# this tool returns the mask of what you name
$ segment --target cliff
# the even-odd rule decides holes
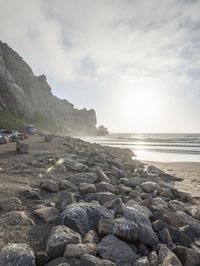
[[[65,133],[73,135],[82,134],[97,134],[96,122],[96,115],[93,109],[89,110],[83,109],[79,110],[73,107],[75,106],[66,100],[62,100],[53,95],[51,91],[51,88],[47,82],[45,75],[35,76],[29,65],[24,61],[22,57],[18,54],[6,44],[0,41],[0,111],[4,112],[8,112],[16,116],[36,124],[39,123],[43,125],[43,129],[49,129],[49,124],[53,130],[61,133]]]

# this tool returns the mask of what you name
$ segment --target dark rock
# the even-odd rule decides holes
[[[183,266],[199,266],[200,264],[200,253],[199,253],[193,249],[180,246],[178,246],[174,248],[173,251],[179,259],[181,262]]]
[[[76,173],[78,174],[71,175],[67,177],[67,181],[68,180],[75,184],[79,186],[82,183],[90,183],[92,184],[96,182],[98,178],[98,176],[94,173]]]
[[[84,255],[87,254],[96,255],[97,249],[97,248],[96,244],[92,243],[86,243],[82,244],[68,244],[65,249],[64,256],[65,257],[69,257],[80,258]]]
[[[147,216],[142,213],[136,209],[135,208],[127,207],[125,213],[125,217],[130,220],[137,224],[137,225],[139,229],[138,240],[142,241],[140,242],[144,244],[145,244],[149,246],[153,246],[158,244],[158,239],[151,225],[151,223]]]
[[[163,244],[159,246],[158,255],[158,257],[159,265],[166,266],[182,266],[182,264],[175,254],[168,249],[168,248]]]
[[[147,168],[147,172],[151,174],[154,174],[159,175],[164,173],[162,170],[152,165],[149,165]]]
[[[138,253],[139,253],[144,256],[147,256],[149,254],[149,250],[147,246],[141,243],[139,243],[138,248]]]
[[[116,264],[110,261],[101,259],[94,256],[92,255],[86,254],[82,256],[80,260],[80,265],[83,266],[116,266]]]
[[[98,201],[101,205],[105,204],[105,203],[116,199],[117,197],[116,195],[110,192],[99,192],[97,193],[91,193],[87,194],[85,200],[88,201]]]
[[[105,218],[114,218],[114,211],[110,210],[108,210],[104,207],[96,203],[89,203],[81,202],[79,203],[75,203],[67,206],[67,207],[63,212],[61,216],[62,224],[64,224],[70,228],[84,235],[90,230],[92,229],[97,230],[98,224],[100,219]]]
[[[140,184],[140,185],[144,191],[144,192],[148,193],[152,193],[153,191],[157,189],[157,183],[152,181],[147,181]]]
[[[31,266],[36,266],[34,253],[33,252],[26,244],[8,244],[7,246],[3,247],[0,253],[0,265],[3,266],[17,266],[15,265],[22,266],[26,266],[24,265]]]
[[[168,229],[166,228],[162,229],[158,234],[158,236],[159,240],[166,244],[169,244],[173,242],[172,239],[171,235],[170,234]]]
[[[42,266],[46,263],[48,262],[49,258],[47,254],[45,252],[41,251],[37,251],[35,255],[36,259],[36,265],[38,266]]]
[[[113,185],[109,183],[103,182],[101,182],[95,185],[97,193],[98,192],[108,192],[117,193],[117,188]]]
[[[116,199],[105,203],[104,205],[106,208],[114,210],[114,211],[116,215],[121,214],[123,214],[125,210],[125,207],[121,199],[119,198]]]
[[[130,242],[135,242],[138,236],[138,228],[136,224],[135,223],[124,218],[120,218],[116,219],[101,219],[98,226],[98,231],[101,236],[112,234],[121,239]]]
[[[180,201],[176,200],[173,200],[168,202],[168,206],[174,211],[176,212],[179,211],[185,212],[191,215],[192,212],[191,207]]]
[[[81,243],[81,236],[76,232],[70,229],[65,226],[60,225],[55,227],[51,230],[51,231],[48,238],[46,246],[46,252],[49,256],[50,258],[54,258],[62,256],[64,254],[65,248],[67,244],[76,244]]]
[[[98,245],[98,253],[101,258],[112,261],[113,262],[120,266],[127,265],[131,265],[131,264],[137,257],[137,256],[134,252],[129,246],[128,244],[120,240],[116,237],[112,235],[107,235],[109,236],[104,237],[100,243]]]
[[[41,187],[46,190],[50,192],[57,192],[59,191],[59,187],[54,181],[50,180],[45,180],[47,181],[43,181],[41,184]]]
[[[61,193],[60,198],[60,206],[61,210],[64,210],[66,207],[68,205],[76,202],[76,200],[74,196],[71,192],[65,191]]]
[[[81,182],[79,189],[82,194],[93,193],[97,192],[96,191],[96,188],[94,184],[82,183]]]
[[[38,190],[32,189],[28,189],[24,191],[23,194],[25,198],[30,199],[36,200],[40,200],[41,198],[38,192]]]
[[[33,220],[29,218],[25,212],[23,211],[13,211],[6,213],[5,218],[5,220],[7,225],[16,226],[34,226],[35,224]]]
[[[73,191],[76,191],[77,190],[77,186],[71,182],[67,180],[61,180],[59,184],[60,189],[69,189]]]
[[[80,266],[80,262],[79,259],[74,258],[70,258],[60,257],[59,258],[55,258],[55,259],[50,261],[46,264],[43,266],[59,266],[63,264],[66,266],[66,264],[72,266]]]

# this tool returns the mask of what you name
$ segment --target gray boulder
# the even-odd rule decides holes
[[[101,259],[89,254],[86,254],[82,256],[80,260],[80,265],[83,266],[116,266],[116,264],[110,261]]]
[[[78,186],[82,183],[90,183],[92,184],[96,182],[98,178],[98,176],[94,173],[76,173],[78,174],[71,175],[67,177],[67,180],[70,181],[76,185],[78,185]]]
[[[91,193],[87,194],[85,200],[88,201],[98,201],[101,205],[105,204],[105,203],[116,199],[117,197],[116,195],[110,192],[99,192],[97,193]]]
[[[181,262],[183,266],[199,266],[200,264],[200,253],[196,251],[193,249],[180,246],[178,246],[174,248],[173,251],[174,252]]]
[[[100,257],[104,259],[109,260],[115,263],[119,266],[127,265],[131,265],[133,261],[137,258],[137,255],[135,253],[126,242],[120,240],[116,237],[112,235],[107,235],[109,236],[104,237],[100,243],[98,245],[98,253]]]
[[[101,218],[114,218],[114,211],[110,210],[108,210],[104,207],[96,203],[92,203],[78,202],[80,203],[75,203],[67,206],[67,207],[63,212],[61,215],[61,223],[78,232],[84,235],[90,230],[92,229],[97,230],[98,224]]]
[[[47,240],[46,248],[46,252],[49,256],[50,258],[54,258],[62,256],[64,254],[65,248],[67,244],[76,244],[81,243],[81,237],[78,233],[62,225],[58,225],[60,226],[55,226],[51,231]]]
[[[22,266],[36,266],[34,253],[33,252],[26,244],[9,244],[3,248],[0,253],[0,266],[17,266],[15,265]]]

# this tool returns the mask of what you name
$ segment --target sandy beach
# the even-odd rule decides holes
[[[185,179],[181,182],[177,182],[175,183],[175,187],[182,190],[182,191],[190,193],[192,197],[194,197],[200,199],[200,163],[196,162],[174,162],[166,163],[160,162],[146,161],[142,161],[145,163],[153,165],[161,169],[165,172]]]

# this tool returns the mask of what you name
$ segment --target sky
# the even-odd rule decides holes
[[[94,108],[97,115],[98,125],[103,124],[112,132],[164,132],[168,133],[185,132],[200,132],[200,0],[194,0],[57,0],[0,0],[0,39],[18,52],[31,67],[36,75],[45,74],[54,94],[59,97],[70,101],[78,108]]]

